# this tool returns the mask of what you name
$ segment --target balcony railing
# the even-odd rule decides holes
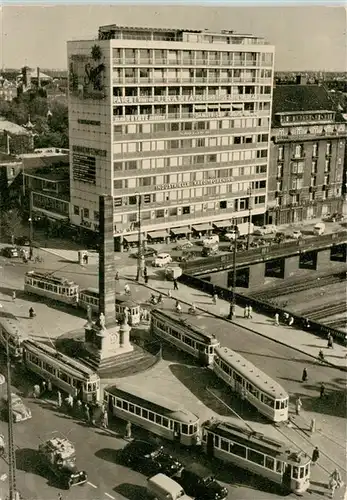
[[[267,116],[270,114],[267,112],[235,111],[218,111],[216,112],[206,112],[184,113],[177,113],[155,114],[143,114],[121,115],[114,115],[113,118],[114,122],[125,122],[158,121],[182,120],[186,119],[223,118],[229,117],[231,118],[257,115],[263,116]]]
[[[221,67],[219,66],[228,67],[254,67],[258,66],[264,67],[263,63],[255,61],[251,61],[235,60],[226,61],[201,59],[184,59],[175,61],[162,58],[143,58],[126,58],[122,59],[118,58],[113,58],[112,63],[117,66],[128,66],[145,65],[158,66],[156,65],[165,66],[212,66]],[[265,65],[266,66],[271,67],[271,65]]]
[[[127,84],[147,85],[150,84],[156,85],[161,84],[190,84],[194,85],[201,84],[213,84],[226,83],[230,85],[236,84],[247,84],[249,83],[267,85],[271,85],[272,80],[267,78],[247,78],[217,77],[178,77],[174,78],[160,77],[148,77],[126,76],[113,79],[113,85],[117,86]]]
[[[233,94],[231,95],[176,95],[140,96],[129,96],[121,97],[119,96],[113,97],[113,104],[129,104],[152,103],[178,103],[183,102],[198,103],[202,102],[207,105],[210,101],[216,102],[216,101],[221,103],[226,102],[252,101],[257,99],[266,101],[271,99],[268,94]]]

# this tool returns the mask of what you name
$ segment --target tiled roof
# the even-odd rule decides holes
[[[21,135],[28,135],[28,131],[23,127],[12,122],[5,120],[0,117],[0,133],[2,133],[5,131],[9,132],[10,134]]]
[[[323,86],[317,85],[280,85],[273,88],[273,107],[272,111],[273,115],[273,120],[274,122],[276,113],[280,113],[300,111],[336,111],[336,107],[328,92]]]

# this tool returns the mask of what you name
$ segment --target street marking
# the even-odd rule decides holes
[[[114,500],[116,500],[114,499],[116,498],[111,495],[105,492],[105,495]]]
[[[87,484],[91,486],[96,489],[97,489],[97,486],[92,483],[88,481]]]

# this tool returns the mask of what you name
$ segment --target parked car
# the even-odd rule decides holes
[[[207,237],[208,238],[203,239],[202,244],[203,242],[203,246],[210,246],[216,244],[214,243],[219,243],[219,236],[216,234],[214,234]]]
[[[30,241],[28,237],[24,236],[20,236],[15,238],[14,239],[14,243],[19,246],[28,246],[30,245]]]
[[[320,222],[315,225],[313,229],[313,234],[315,234],[317,236],[323,235],[325,231],[325,224],[322,222]]]
[[[344,218],[343,214],[336,212],[330,215],[328,215],[323,219],[324,221],[325,222],[340,222],[344,220]]]
[[[299,230],[293,230],[290,234],[291,238],[296,239],[301,239],[303,236],[301,231]]]
[[[171,280],[178,279],[182,274],[182,268],[178,266],[170,266],[165,269],[165,276],[166,280],[173,281]]]
[[[128,444],[122,451],[121,456],[123,463],[147,475],[153,475],[158,473],[162,473],[170,477],[178,473],[182,468],[182,464],[174,457],[164,451],[163,447],[147,441],[134,439],[135,440]]]
[[[157,253],[157,252],[154,248],[150,247],[146,247],[148,248],[142,250],[142,255],[145,259],[148,258],[155,256]],[[130,256],[136,258],[138,258],[138,251],[136,252],[131,254]]]
[[[1,250],[1,254],[6,257],[11,258],[15,258],[19,257],[19,252],[17,248],[15,247],[6,247]]]
[[[177,242],[176,250],[185,250],[193,247],[194,246],[192,242],[187,239],[182,239]]]
[[[228,494],[228,490],[216,481],[210,470],[203,466],[197,463],[192,463],[186,467],[179,473],[175,479],[183,488],[186,493],[200,500],[224,500]]]
[[[31,410],[27,408],[20,397],[17,394],[13,393],[11,395],[12,408],[13,422],[17,423],[23,421],[30,419],[32,417]],[[9,416],[8,400],[7,396],[4,396],[1,401],[2,405],[2,411],[5,418],[8,422]]]
[[[171,258],[170,254],[166,253],[158,253],[154,259],[153,258],[152,265],[155,267],[163,267],[172,262],[172,258]]]
[[[261,236],[269,234],[275,234],[277,231],[277,229],[275,225],[263,225],[265,226],[257,227],[255,228],[253,234],[255,235],[259,235]]]

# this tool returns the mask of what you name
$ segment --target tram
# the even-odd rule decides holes
[[[0,345],[6,352],[8,344],[9,350],[9,356],[17,362],[22,362],[23,350],[23,342],[29,338],[29,334],[25,327],[16,317],[11,315],[12,316],[0,317]]]
[[[109,387],[104,390],[104,399],[105,403],[113,415],[120,418],[131,422],[155,434],[170,440],[176,441],[184,445],[189,446],[196,444],[200,431],[199,418],[188,410],[184,409],[182,405],[147,391],[131,385],[127,383],[119,383],[115,386]]]
[[[304,453],[288,449],[288,445],[284,443],[232,423],[212,420],[204,423],[202,430],[202,446],[205,453],[210,457],[214,457],[264,477],[269,480],[280,485],[286,492],[290,491],[299,494],[305,492],[309,486],[311,458]]]
[[[285,389],[250,362],[234,351],[225,347],[217,347],[215,351],[213,366],[214,373],[231,387],[231,389],[240,395],[242,399],[245,399],[261,413],[274,422],[280,422],[288,420],[288,415],[289,397]]]
[[[165,311],[158,309],[151,310],[151,324],[150,331],[156,336],[161,338],[198,359],[203,364],[207,366],[213,363],[215,349],[221,345],[215,335],[210,333],[203,329],[203,319],[186,313],[178,313],[171,311]]]
[[[56,277],[49,273],[43,273],[36,271],[30,271],[25,274],[24,288],[25,292],[46,297],[50,299],[65,303],[70,305],[77,306],[78,298],[79,286],[74,282],[65,278]]]
[[[50,380],[56,386],[65,392],[82,401],[87,402],[96,402],[100,400],[100,378],[93,370],[75,359],[71,358],[44,344],[33,340],[26,340],[23,344],[23,360],[27,369],[35,373],[46,380]]]
[[[128,312],[129,322],[130,325],[136,325],[140,323],[141,308],[136,302],[130,299],[126,296],[117,296],[115,303],[115,316],[117,321],[121,321],[124,317],[124,312],[127,307]],[[87,310],[88,306],[90,306],[93,313],[98,313],[99,309],[99,290],[96,288],[90,287],[80,291],[79,295],[78,304],[81,308]]]

